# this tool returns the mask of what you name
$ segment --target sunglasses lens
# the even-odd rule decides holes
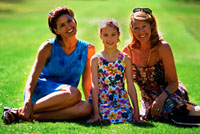
[[[152,12],[152,10],[148,8],[135,8],[133,11],[133,13],[137,12],[142,11],[146,13],[151,14]]]
[[[133,13],[140,11],[141,11],[141,8],[135,8],[133,11]]]
[[[150,14],[151,13],[152,13],[151,9],[147,8],[143,8],[143,11]]]

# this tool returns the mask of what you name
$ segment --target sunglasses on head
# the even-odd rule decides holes
[[[49,12],[49,16],[53,15],[57,9],[58,10],[64,8],[64,6],[63,6],[56,8],[52,10]]]
[[[151,14],[152,12],[152,10],[148,8],[135,8],[134,10],[133,8],[133,13],[135,13],[141,11],[146,12],[144,13]]]

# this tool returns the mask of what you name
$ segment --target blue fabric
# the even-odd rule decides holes
[[[53,92],[58,91],[63,87],[66,86],[70,85],[74,87],[77,87],[79,83],[80,79],[81,76],[84,70],[87,59],[88,47],[88,43],[85,42],[81,40],[78,40],[76,48],[73,52],[72,54],[68,55],[65,53],[57,39],[54,38],[49,40],[52,46],[51,55],[47,60],[45,65],[38,79],[38,81],[33,94],[32,97],[32,103],[33,103],[39,99]]]

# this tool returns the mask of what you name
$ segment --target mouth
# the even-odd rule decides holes
[[[145,34],[138,37],[143,38],[147,36],[147,34]]]
[[[115,43],[113,42],[107,42],[108,45],[113,45]]]
[[[70,33],[74,31],[74,28],[73,28],[68,31],[66,32],[69,33]]]

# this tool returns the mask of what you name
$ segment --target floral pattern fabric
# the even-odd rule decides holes
[[[141,107],[141,112],[140,110],[141,115],[143,115],[145,119],[152,119],[150,112],[150,109],[153,102],[163,91],[167,87],[168,83],[166,79],[165,78],[165,73],[163,64],[161,60],[159,60],[154,66],[150,67],[146,67],[142,68],[143,67],[138,67],[134,64],[132,65],[133,71],[133,78],[134,80],[138,85],[140,89],[142,98]],[[170,116],[175,108],[178,109],[185,105],[187,105],[189,102],[188,94],[186,89],[184,85],[180,82],[179,83],[178,90],[173,94],[166,99],[164,106],[159,117],[154,117],[157,119],[155,120],[164,119],[168,120]]]
[[[124,87],[124,82],[125,62],[125,54],[124,54],[120,52],[118,59],[114,62],[109,62],[100,54],[98,54],[98,75],[99,95],[99,110],[101,118],[103,121],[107,121],[111,123],[130,122],[132,122],[132,113],[133,115],[131,104],[130,106],[128,95]],[[91,96],[90,94],[89,101],[90,103],[91,101]]]

